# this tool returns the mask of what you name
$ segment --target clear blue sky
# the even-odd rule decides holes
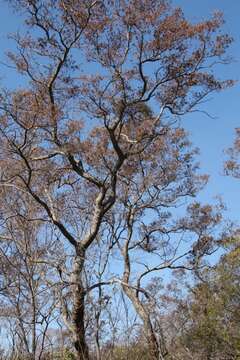
[[[192,114],[185,119],[184,123],[190,133],[190,136],[194,144],[200,148],[200,156],[201,168],[204,173],[210,174],[210,180],[208,185],[204,191],[200,194],[200,199],[204,201],[210,201],[215,195],[221,195],[228,208],[228,216],[236,220],[240,220],[240,203],[239,199],[240,187],[240,181],[232,178],[223,176],[223,166],[224,156],[223,151],[230,146],[234,138],[234,129],[240,125],[239,117],[240,93],[240,82],[234,87],[220,94],[214,94],[209,102],[202,108],[208,111],[216,119],[211,119],[201,113]],[[239,24],[240,8],[240,1],[236,0],[173,0],[173,4],[175,4],[182,7],[187,17],[195,21],[203,19],[215,10],[219,10],[223,11],[226,22],[225,27],[226,31],[234,37],[235,41],[230,50],[230,52],[234,59],[234,62],[226,67],[222,67],[219,73],[222,77],[240,80],[239,72],[240,70],[240,28]],[[4,52],[12,46],[7,37],[7,33],[22,29],[20,18],[9,11],[5,1],[0,1],[1,6],[0,21],[0,44],[1,48],[0,60],[4,61]],[[0,65],[0,77],[13,88],[16,84],[16,81],[11,70],[4,66]]]
[[[210,175],[210,179],[208,185],[201,195],[201,199],[207,201],[215,195],[221,195],[223,198],[228,208],[228,215],[235,220],[240,220],[240,181],[229,177],[223,176],[223,163],[225,156],[222,152],[232,144],[234,137],[234,129],[240,126],[239,116],[240,98],[240,82],[238,82],[234,87],[219,94],[213,94],[210,101],[203,108],[216,118],[212,120],[200,113],[191,114],[185,121],[185,125],[190,132],[191,139],[200,149],[200,155],[201,169]],[[234,37],[234,43],[230,49],[230,54],[234,57],[234,62],[227,66],[222,67],[218,73],[221,77],[234,79],[240,81],[240,22],[239,18],[240,12],[240,1],[236,0],[203,0],[199,1],[191,0],[174,0],[173,3],[182,7],[187,17],[193,20],[199,20],[203,19],[214,11],[219,10],[223,12],[226,23],[224,27],[227,32]]]

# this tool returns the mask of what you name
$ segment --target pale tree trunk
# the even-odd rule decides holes
[[[167,357],[167,352],[162,334],[155,333],[152,323],[148,309],[144,305],[140,300],[138,296],[135,288],[131,287],[130,283],[131,265],[131,261],[129,255],[129,246],[133,233],[134,217],[134,213],[131,208],[127,220],[128,237],[122,250],[122,254],[124,259],[124,271],[122,281],[122,288],[124,292],[131,302],[136,312],[142,321],[143,322],[144,334],[147,341],[149,354],[151,360],[163,360]]]
[[[101,360],[101,354],[99,340],[99,336],[100,335],[96,334],[96,340],[95,338],[96,348],[96,360]]]
[[[125,293],[132,303],[137,313],[143,322],[144,332],[148,345],[148,349],[150,357],[151,360],[164,360],[167,353],[166,349],[162,348],[162,346],[157,337],[152,325],[150,317],[148,312],[143,305],[136,295],[136,291],[132,289],[128,286],[127,285],[123,285],[122,287]]]

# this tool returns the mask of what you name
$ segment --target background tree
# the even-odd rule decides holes
[[[240,174],[239,169],[239,164],[240,144],[240,129],[236,129],[235,140],[232,148],[228,149],[227,154],[228,152],[229,158],[226,162],[225,165],[226,174],[228,175],[231,175],[237,178],[239,178]]]
[[[183,298],[175,299],[177,306],[172,315],[172,323],[176,328],[177,336],[172,344],[175,348],[175,355],[174,359],[197,359],[201,360],[206,359],[239,359],[239,334],[238,332],[239,320],[239,240],[236,236],[235,238],[225,242],[227,252],[223,255],[215,266],[203,271],[200,282],[199,279],[193,286],[189,287],[189,292],[187,297],[184,301]]]
[[[26,203],[26,199],[22,193],[9,194],[8,191],[2,190],[1,195],[0,253],[1,279],[0,301],[1,311],[1,321],[5,326],[5,334],[11,333],[11,353],[13,358],[39,359],[43,359],[44,353],[50,346],[48,339],[48,329],[54,319],[58,318],[58,313],[56,307],[56,299],[54,295],[54,287],[50,285],[51,281],[54,277],[52,272],[52,268],[48,265],[51,259],[51,254],[55,249],[55,243],[49,230],[47,235],[42,232],[41,222],[37,218],[36,209],[31,209],[30,203]]]

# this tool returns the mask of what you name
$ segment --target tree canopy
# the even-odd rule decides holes
[[[169,346],[166,310],[168,306],[166,291],[173,278],[172,272],[179,271],[199,276],[209,257],[216,251],[231,234],[224,224],[222,204],[202,204],[194,198],[207,182],[208,176],[200,173],[197,158],[197,152],[181,122],[181,117],[193,111],[208,95],[233,85],[232,80],[220,79],[213,69],[218,63],[227,64],[226,52],[233,39],[222,31],[222,15],[217,13],[203,22],[192,23],[187,20],[180,8],[174,8],[165,0],[85,0],[7,0],[25,20],[23,31],[12,36],[17,50],[8,53],[9,62],[23,81],[22,86],[15,89],[1,87],[0,93],[0,183],[1,201],[0,208],[1,306],[6,309],[5,322],[11,337],[10,358],[40,359],[73,358],[80,360],[126,358],[140,344],[140,359],[175,359],[174,348]],[[206,335],[211,347],[215,346],[205,329],[212,333],[208,320],[218,336],[236,350],[236,345],[231,343],[227,324],[226,329],[217,330],[226,315],[222,302],[226,294],[235,290],[228,288],[221,262],[215,271],[224,290],[216,292],[222,296],[215,309],[218,314],[211,314],[211,300],[207,305],[207,314],[199,315],[197,326],[192,319],[205,305],[193,298],[189,311],[189,331],[200,348],[199,354],[211,353],[207,345],[203,352],[201,342]],[[211,280],[207,285],[197,285],[193,292],[213,296]],[[231,269],[231,252],[226,259]],[[183,335],[188,349],[188,333]]]

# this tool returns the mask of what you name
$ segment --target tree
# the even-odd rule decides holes
[[[238,359],[240,350],[239,345],[239,281],[239,239],[235,237],[227,246],[227,253],[224,254],[214,268],[204,271],[203,276],[204,281],[199,282],[192,287],[187,301],[179,306],[179,311],[185,324],[180,337],[181,346],[189,350],[189,359],[197,359],[201,360],[206,359]]]
[[[142,169],[151,173],[140,185],[145,186],[150,198],[159,191],[158,186],[170,181],[167,174],[161,171],[161,160],[168,161],[168,149],[175,145],[174,161],[169,161],[173,167],[180,161],[184,161],[181,175],[187,180],[179,186],[187,186],[188,191],[175,188],[179,196],[195,195],[195,185],[190,189],[192,169],[191,155],[179,156],[185,146],[183,131],[175,128],[177,117],[192,111],[208,94],[231,85],[230,81],[219,81],[211,71],[218,58],[224,63],[224,54],[232,39],[221,33],[222,17],[217,13],[209,20],[194,24],[188,23],[180,9],[172,9],[166,0],[121,1],[109,0],[94,1],[60,0],[7,0],[26,17],[27,32],[23,35],[17,34],[13,37],[17,44],[17,51],[8,55],[18,74],[26,79],[22,88],[13,90],[2,89],[0,98],[1,120],[0,129],[1,151],[1,186],[26,194],[37,209],[43,222],[51,222],[57,230],[59,241],[65,240],[65,253],[72,260],[67,262],[69,279],[67,288],[62,286],[61,307],[64,320],[72,334],[74,346],[79,360],[90,359],[86,339],[86,297],[90,290],[102,286],[97,282],[89,286],[85,280],[86,266],[92,246],[98,241],[102,242],[108,230],[111,214],[123,205],[130,210],[123,202],[122,194]],[[132,183],[126,202],[139,190]],[[126,267],[129,260],[125,253],[125,270],[124,281],[128,280]],[[129,287],[125,284],[123,288],[130,298]],[[142,245],[149,247],[146,234]],[[144,222],[144,212],[139,211],[139,215]],[[156,176],[161,176],[161,180],[155,184]],[[173,177],[176,171],[172,169],[169,173]],[[152,208],[158,210],[153,199]],[[165,194],[168,199],[172,193]]]
[[[23,357],[30,360],[43,359],[44,353],[49,346],[47,333],[50,325],[58,316],[56,309],[56,299],[54,295],[54,287],[50,285],[51,280],[55,280],[52,272],[52,268],[48,265],[51,259],[50,252],[56,250],[54,238],[50,236],[50,231],[45,237],[41,231],[41,221],[38,220],[36,212],[31,207],[22,194],[10,194],[2,188],[1,195],[1,203],[0,210],[1,214],[0,233],[0,260],[1,274],[0,279],[1,283],[0,296],[1,321],[5,326],[6,334],[8,329],[11,333],[11,339],[12,344],[9,348],[13,358]],[[46,261],[39,261],[40,257]]]
[[[240,144],[240,129],[237,128],[236,131],[235,141],[234,142],[233,147],[232,147],[227,151],[229,156],[229,159],[226,161],[225,166],[226,174],[234,176],[235,178],[239,178],[240,174],[239,169],[239,164]]]

